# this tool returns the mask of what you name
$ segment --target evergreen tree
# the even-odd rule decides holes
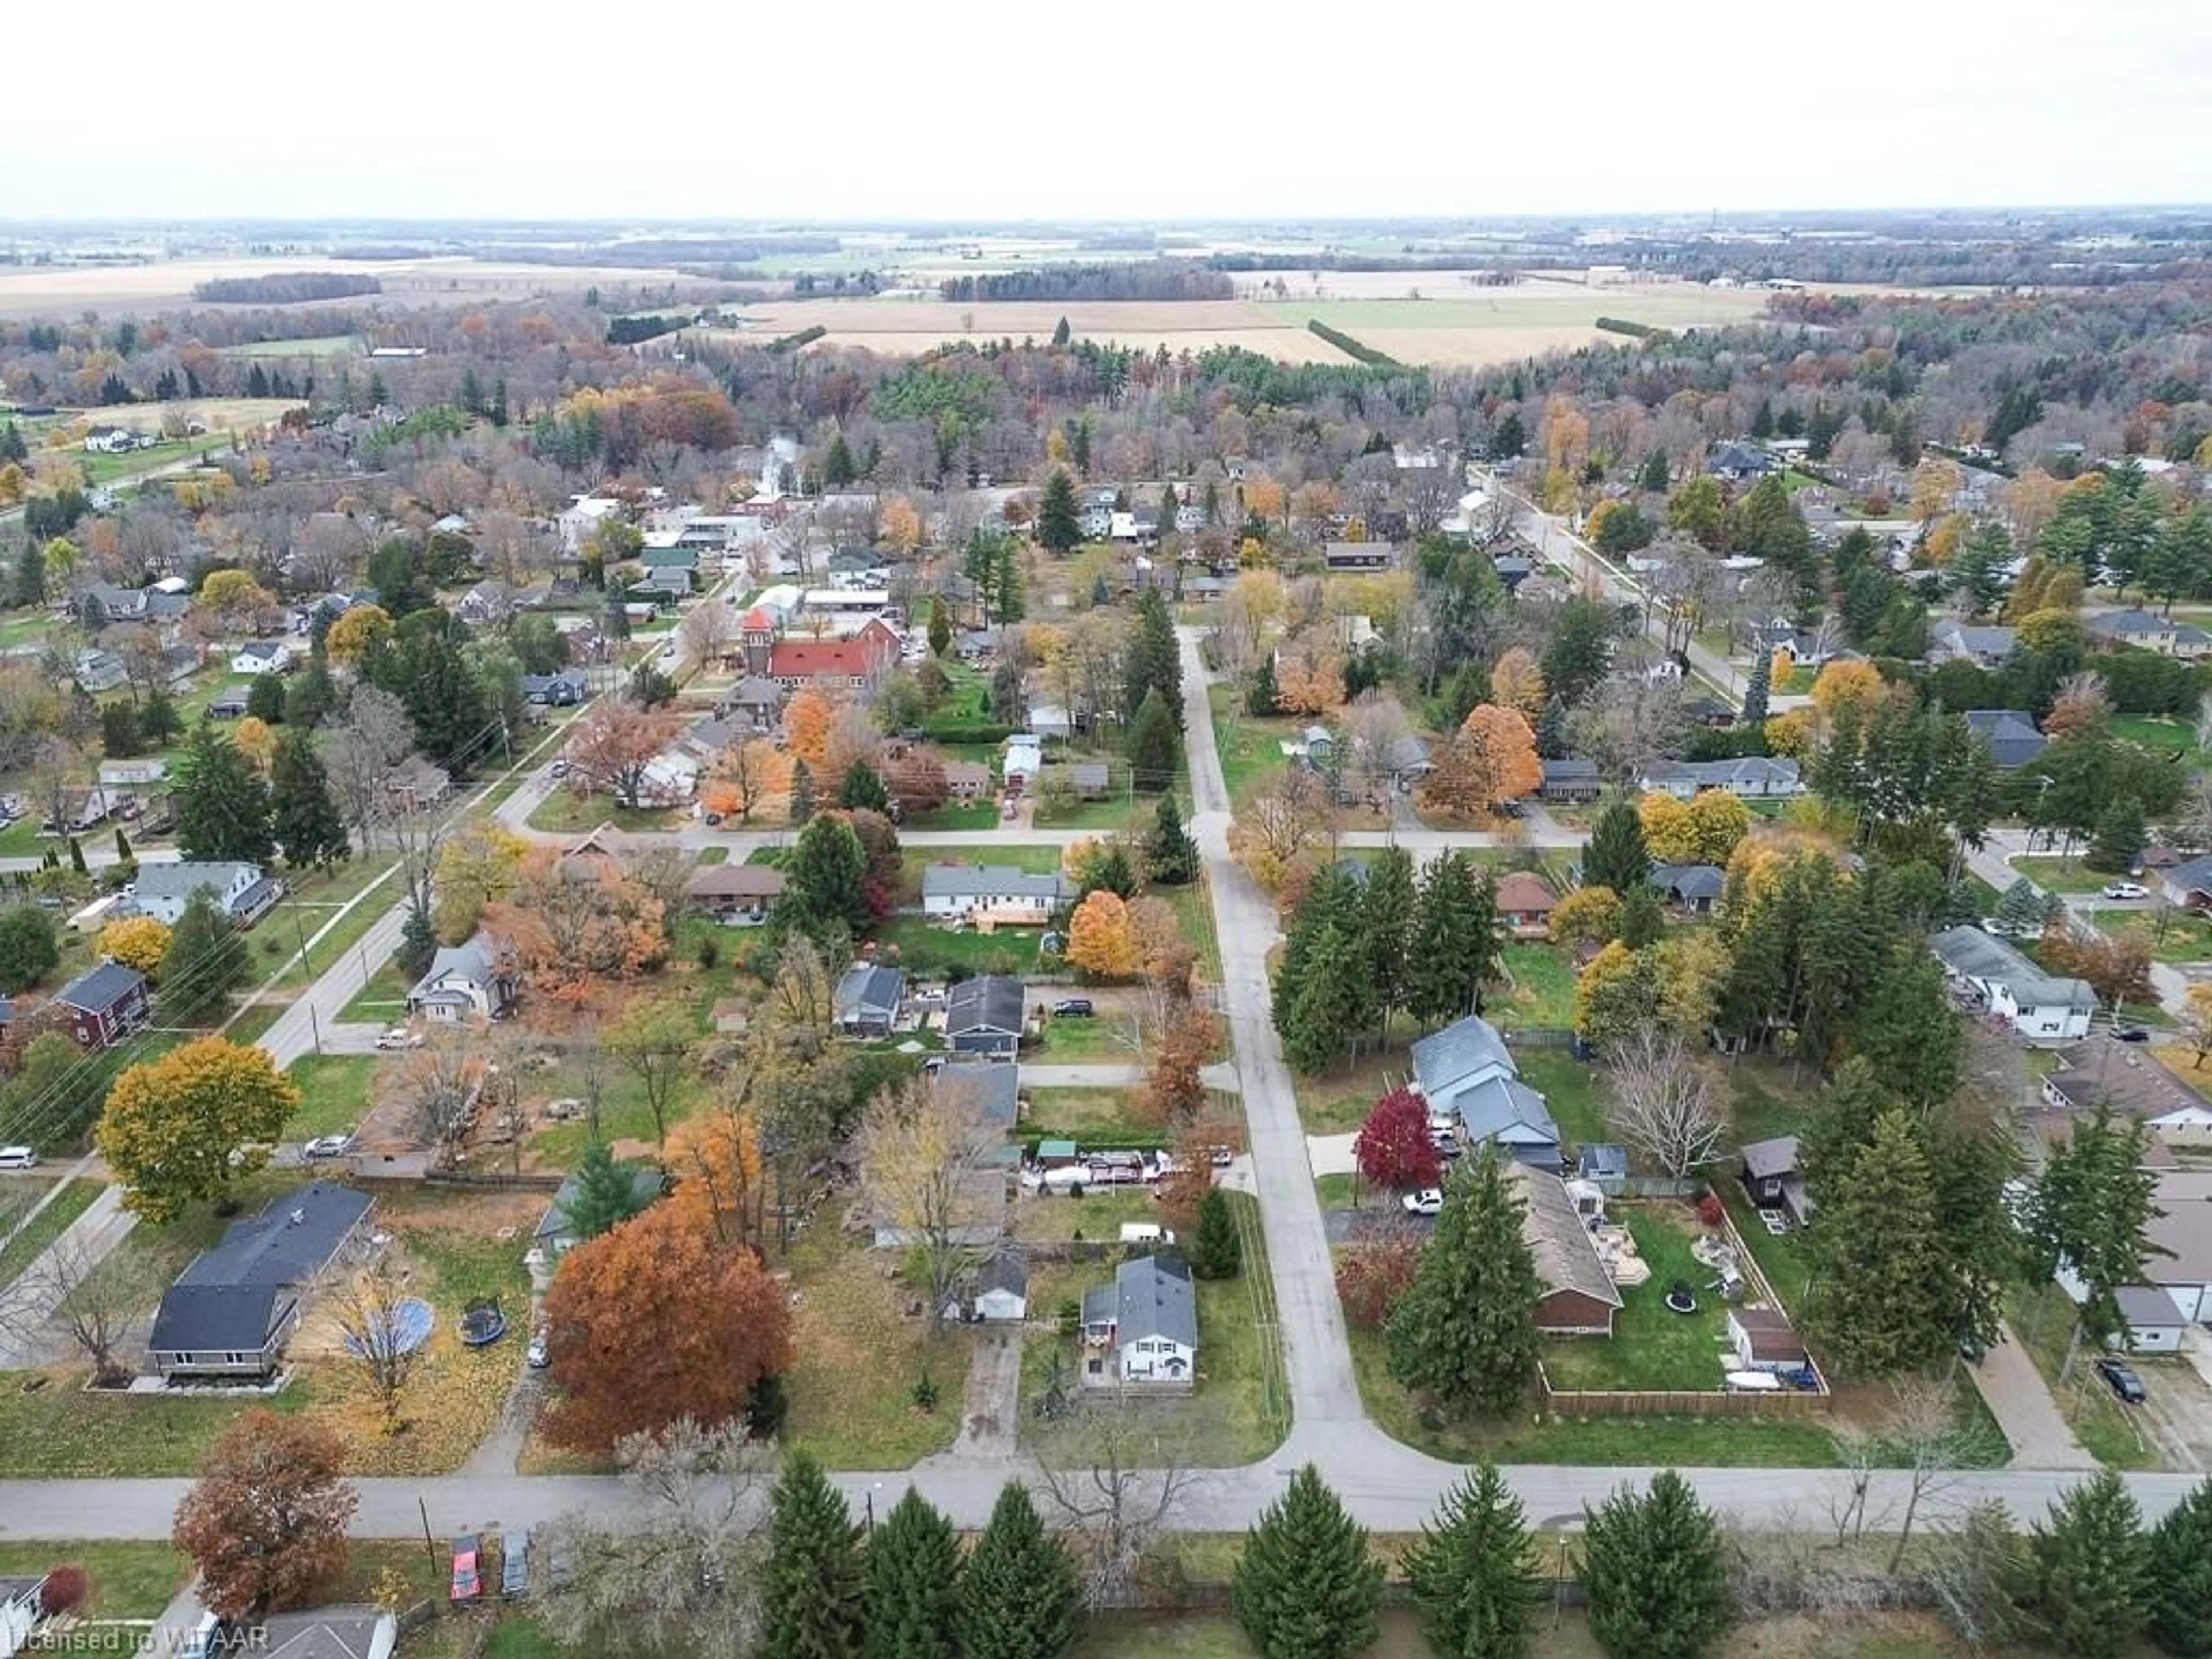
[[[1158,686],[1146,692],[1129,731],[1127,750],[1136,787],[1146,791],[1165,787],[1174,778],[1179,762],[1179,738],[1171,716]]]
[[[1246,713],[1259,718],[1271,717],[1280,713],[1279,696],[1273,653],[1263,654],[1245,696]]]
[[[1527,1528],[1524,1510],[1493,1465],[1484,1462],[1445,1497],[1433,1528],[1425,1524],[1420,1538],[1401,1559],[1421,1616],[1423,1632],[1431,1650],[1443,1659],[1524,1659],[1533,1641],[1536,1611],[1547,1595],[1536,1558],[1536,1541]]]
[[[821,940],[842,931],[864,929],[872,919],[865,889],[867,861],[866,850],[851,823],[841,816],[817,816],[810,821],[798,836],[786,867],[787,884],[775,904],[777,921]]]
[[[1051,345],[1055,349],[1066,347],[1070,343],[1071,331],[1068,319],[1063,314],[1054,326],[1050,340]]]
[[[1125,711],[1137,711],[1152,692],[1158,691],[1178,734],[1183,730],[1182,681],[1180,652],[1165,598],[1158,588],[1148,588],[1139,595],[1135,606],[1135,620],[1125,660],[1121,695]]]
[[[1566,600],[1553,623],[1540,663],[1544,684],[1571,706],[1579,702],[1607,675],[1618,626],[1615,614],[1608,604],[1579,596]]]
[[[1668,489],[1670,483],[1668,458],[1664,449],[1653,449],[1643,465],[1638,480],[1641,488],[1647,492],[1663,494]]]
[[[869,1539],[863,1562],[862,1659],[959,1659],[963,1606],[962,1560],[957,1538],[949,1521],[911,1486]]]
[[[577,1165],[574,1193],[562,1206],[562,1217],[571,1235],[579,1243],[599,1237],[644,1211],[649,1200],[641,1195],[634,1170],[617,1164],[608,1143],[594,1136],[588,1143]]]
[[[143,753],[144,745],[141,737],[135,708],[129,702],[116,702],[102,706],[100,714],[102,753],[108,759],[130,757]]]
[[[1285,1059],[1298,1071],[1317,1075],[1342,1057],[1368,1024],[1362,1015],[1358,944],[1352,931],[1332,921],[1323,926],[1314,940],[1289,1008],[1289,1023],[1282,1030]]]
[[[793,763],[790,793],[790,822],[794,828],[803,828],[813,817],[816,808],[811,769],[803,759]]]
[[[2116,1659],[2130,1646],[2150,1600],[2148,1540],[2142,1534],[2140,1510],[2117,1472],[2103,1468],[2052,1502],[2046,1520],[2033,1528],[2028,1547],[2034,1568],[2027,1611],[2047,1642],[2073,1659]]]
[[[1583,879],[1585,885],[1607,887],[1623,896],[1647,884],[1651,861],[1641,822],[1634,805],[1617,799],[1600,813],[1583,854]]]
[[[882,813],[888,812],[890,802],[889,792],[880,774],[866,761],[856,759],[850,763],[840,784],[837,805],[845,810],[864,810]]]
[[[172,698],[165,690],[156,689],[148,696],[139,710],[137,724],[140,738],[150,745],[167,744],[180,733],[183,726]]]
[[[464,775],[496,732],[497,714],[483,681],[471,670],[447,625],[423,626],[416,629],[390,658],[382,688],[399,697],[413,726],[418,746],[428,757],[458,776]]]
[[[131,844],[125,830],[119,825],[115,831],[114,845],[116,849],[116,861],[118,867],[133,867],[137,862]]]
[[[1772,659],[1771,654],[1762,647],[1756,650],[1747,679],[1747,686],[1741,709],[1741,724],[1747,729],[1756,730],[1763,727],[1768,717],[1771,693]]]
[[[305,729],[318,726],[337,706],[337,689],[324,656],[312,656],[306,669],[293,679],[285,695],[283,716],[285,723]]]
[[[1065,469],[1054,468],[1041,495],[1034,533],[1038,544],[1063,557],[1073,551],[1083,538],[1073,482]]]
[[[240,860],[265,864],[273,854],[269,792],[252,766],[230,740],[204,718],[176,766],[179,781],[174,793],[177,841],[184,858],[189,860]]]
[[[19,553],[12,593],[13,603],[19,607],[34,607],[44,604],[46,597],[47,581],[46,558],[43,550],[36,542],[26,540]]]
[[[1409,964],[1419,902],[1413,860],[1403,847],[1391,847],[1382,850],[1368,867],[1368,878],[1361,896],[1360,911],[1366,948],[1364,965],[1383,1021],[1406,1004],[1411,975]]]
[[[2043,1278],[2049,1279],[2061,1262],[2069,1265],[2085,1292],[2078,1307],[2081,1340],[2094,1350],[2126,1336],[2130,1328],[2117,1302],[2121,1290],[2143,1282],[2145,1264],[2153,1252],[2147,1230],[2160,1212],[2156,1201],[2157,1176],[2145,1166],[2149,1131],[2139,1119],[2116,1122],[2109,1101],[2100,1099],[2087,1120],[2078,1121],[2047,1160],[2033,1198],[2029,1230],[2039,1255]]]
[[[174,927],[162,957],[159,979],[161,1007],[165,1024],[195,1025],[222,1008],[231,990],[244,981],[250,969],[246,942],[204,888],[193,892]]]
[[[77,876],[88,876],[89,872],[82,845],[76,837],[72,835],[67,842],[70,868]]]
[[[411,983],[428,972],[438,948],[438,939],[428,912],[419,905],[410,902],[395,959],[404,978]]]
[[[0,912],[0,993],[13,996],[35,985],[58,965],[61,955],[58,931],[52,915],[41,906],[18,902]]]
[[[1350,925],[1355,891],[1342,872],[1332,866],[1316,872],[1304,899],[1292,915],[1272,988],[1272,1018],[1277,1031],[1287,1040],[1294,1020],[1293,1011],[1305,983],[1308,965],[1323,933]]]
[[[1240,1625],[1262,1659],[1347,1659],[1371,1646],[1380,1635],[1377,1615],[1382,1577],[1382,1566],[1370,1559],[1368,1534],[1352,1521],[1311,1463],[1295,1473],[1283,1498],[1269,1506],[1249,1533],[1232,1580],[1232,1605]]]
[[[1911,1115],[1892,1109],[1875,1121],[1871,1139],[1833,1163],[1808,1171],[1808,1191],[1821,1222],[1805,1235],[1804,1251],[1822,1291],[1807,1310],[1807,1324],[1821,1340],[1834,1369],[1853,1377],[1884,1377],[1935,1364],[1957,1340],[1943,1299],[1943,1241],[1936,1210],[1935,1177]]]
[[[770,1494],[767,1553],[760,1575],[763,1650],[785,1659],[852,1659],[856,1652],[861,1571],[860,1537],[844,1498],[831,1486],[816,1460],[801,1450],[787,1454],[781,1474]]]
[[[1702,1659],[1725,1632],[1732,1618],[1723,1538],[1717,1522],[1676,1472],[1663,1468],[1654,1477],[1648,1494],[1640,1498],[1625,1487],[1586,1516],[1581,1577],[1588,1595],[1590,1632],[1614,1659]]]
[[[952,631],[951,617],[941,592],[933,593],[927,635],[930,650],[933,655],[942,657],[950,647]]]
[[[994,580],[996,600],[996,619],[1004,625],[1020,622],[1025,615],[1025,598],[1018,544],[1012,536],[1001,536],[998,541]]]
[[[2000,896],[1992,916],[2002,932],[2015,937],[2039,936],[2057,908],[2051,897],[2037,888],[2030,879],[2022,876],[2008,887]]]
[[[270,673],[255,678],[249,690],[246,705],[246,714],[271,725],[282,724],[284,720],[286,706],[284,681],[279,677]]]
[[[823,464],[822,475],[823,483],[828,489],[841,489],[854,483],[858,475],[849,446],[842,431],[839,430],[834,434]]]
[[[1054,1659],[1073,1645],[1081,1628],[1082,1594],[1076,1567],[1064,1544],[1044,1528],[1027,1489],[1010,1480],[1001,1491],[987,1528],[969,1556],[961,1576],[961,1623],[965,1659]]]
[[[2212,1481],[2200,1481],[2185,1499],[2157,1523],[2149,1534],[2146,1553],[2144,1613],[2148,1633],[2164,1653],[2195,1659],[2212,1654]]]
[[[1920,939],[1906,938],[1894,943],[1852,1026],[1852,1052],[1868,1060],[1878,1073],[1893,1081],[1905,1103],[1924,1112],[1949,1098],[1962,1079],[1965,1049],[1964,1023],[1948,995],[1942,968]]]
[[[1538,755],[1544,760],[1559,760],[1571,757],[1571,743],[1567,708],[1562,699],[1555,696],[1547,698],[1539,717],[1534,733]]]
[[[1656,893],[1648,880],[1630,889],[1624,898],[1620,939],[1632,951],[1639,951],[1658,940],[1664,930],[1664,913]]]
[[[1448,1180],[1443,1212],[1419,1255],[1415,1278],[1391,1314],[1385,1333],[1390,1373],[1407,1387],[1433,1397],[1446,1409],[1458,1414],[1499,1415],[1518,1406],[1536,1364],[1538,1339],[1533,1315],[1540,1287],[1522,1225],[1523,1209],[1495,1142],[1486,1142],[1477,1155],[1462,1158]]]
[[[1154,825],[1145,843],[1144,860],[1147,880],[1159,885],[1184,885],[1196,879],[1200,862],[1199,848],[1185,827],[1173,792],[1164,793],[1156,808]]]
[[[279,740],[272,771],[270,827],[288,864],[297,870],[313,865],[323,868],[349,857],[349,840],[342,811],[335,799],[313,738],[304,728],[289,730]]]
[[[1226,1191],[1218,1187],[1208,1188],[1198,1207],[1196,1232],[1188,1255],[1193,1272],[1200,1279],[1222,1279],[1238,1276],[1242,1269],[1242,1244]]]
[[[1437,1026],[1475,1011],[1481,985],[1494,975],[1498,955],[1492,891],[1486,876],[1461,850],[1454,849],[1433,860],[1424,872],[1405,957],[1402,1006],[1425,1027]]]
[[[2140,801],[2132,795],[2122,793],[2111,798],[2097,817],[2094,834],[2081,861],[2087,869],[2109,874],[2124,874],[2132,868],[2147,840],[2144,813]]]

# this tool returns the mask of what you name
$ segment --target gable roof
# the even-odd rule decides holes
[[[146,984],[145,976],[136,969],[112,961],[105,961],[76,977],[54,994],[54,1002],[87,1012],[103,1014],[135,992],[143,991]]]
[[[1753,783],[1770,792],[1779,787],[1796,787],[1801,781],[1798,762],[1786,757],[1751,757],[1703,762],[1656,762],[1644,769],[1644,781],[1661,782],[1686,782],[1698,787],[1729,787]]]
[[[141,865],[132,884],[132,896],[189,900],[192,894],[205,887],[218,899],[243,877],[248,883],[261,878],[260,866],[240,860],[217,860]]]
[[[1494,896],[1495,908],[1501,913],[1547,912],[1556,907],[1559,901],[1549,883],[1543,877],[1531,871],[1510,871],[1498,882]]]
[[[1192,1284],[1188,1267],[1179,1257],[1143,1256],[1122,1263],[1116,1271],[1115,1288],[1116,1301],[1116,1342],[1121,1346],[1138,1340],[1163,1338],[1194,1350],[1198,1334]]]
[[[1034,872],[1012,866],[975,864],[931,864],[924,867],[921,886],[922,897],[957,898],[969,896],[992,898],[1025,898],[1047,906],[1056,904],[1066,896],[1066,880],[1058,872]]]
[[[2172,1115],[2207,1111],[2212,1105],[2202,1091],[2137,1045],[2120,1043],[2106,1034],[2061,1051],[2062,1067],[2047,1075],[2045,1085],[2077,1109],[2085,1109],[2100,1098],[2110,1100],[2117,1112],[2155,1120]]]
[[[1003,1242],[988,1255],[979,1266],[976,1274],[977,1294],[1001,1291],[1020,1296],[1026,1296],[1027,1270],[1025,1256],[1018,1246]]]
[[[1559,783],[1587,781],[1594,783],[1600,781],[1601,774],[1597,763],[1586,759],[1567,757],[1542,761],[1544,781],[1547,783]]]
[[[2024,711],[2004,709],[1967,710],[1963,716],[1971,730],[1987,744],[1996,763],[2002,768],[2025,764],[2037,757],[2047,747],[2048,740],[2036,727],[2031,715]]]
[[[2172,890],[2183,893],[2203,892],[2212,895],[2212,855],[2204,855],[2166,866],[2160,878]]]
[[[1937,623],[1933,630],[1934,637],[1970,654],[2001,658],[2009,654],[2016,641],[2016,629],[2009,626],[1967,624],[1950,618]]]
[[[1779,1364],[1804,1361],[1807,1356],[1803,1343],[1786,1316],[1772,1308],[1731,1308],[1728,1316],[1743,1336],[1751,1358],[1762,1362]]]
[[[162,1297],[148,1346],[156,1352],[258,1352],[267,1341],[279,1304],[289,1290],[306,1283],[323,1270],[372,1205],[368,1195],[334,1183],[314,1182],[271,1200],[259,1213],[233,1222],[219,1243],[196,1257]]]
[[[688,879],[686,891],[691,897],[703,898],[769,899],[781,895],[787,880],[783,870],[765,865],[726,864],[702,867]]]
[[[1530,1249],[1535,1270],[1547,1291],[1571,1291],[1618,1310],[1624,1303],[1597,1251],[1588,1226],[1559,1176],[1513,1161],[1506,1165],[1506,1176],[1522,1206],[1522,1235]]]
[[[939,1068],[933,1075],[931,1088],[973,1104],[981,1122],[1006,1132],[1013,1129],[1018,1115],[1018,1071],[1014,1066],[1000,1063],[964,1063],[954,1060]]]
[[[2014,947],[1977,927],[1962,925],[1942,931],[1930,939],[1931,949],[1951,971],[1963,978],[2005,988],[2021,1008],[2065,1006],[2073,1009],[2093,1009],[2098,1005],[2094,993],[2084,980],[2051,976]]]
[[[895,1014],[902,999],[905,975],[900,969],[865,962],[854,962],[845,970],[836,988],[834,1006],[840,1014],[879,1010]]]
[[[1561,1135],[1543,1095],[1515,1078],[1494,1076],[1459,1091],[1450,1097],[1450,1105],[1456,1109],[1468,1139],[1477,1143],[1495,1142],[1506,1150],[1556,1151]]]
[[[1725,873],[1719,867],[1708,865],[1654,864],[1648,878],[1651,886],[1662,892],[1674,895],[1685,902],[1719,899],[1725,888]]]
[[[1745,1145],[1740,1150],[1745,1170],[1755,1179],[1769,1179],[1788,1176],[1796,1170],[1799,1159],[1799,1137],[1790,1135],[1754,1141]]]
[[[439,947],[427,972],[413,988],[410,998],[419,999],[432,995],[440,981],[451,978],[488,990],[501,976],[495,958],[500,947],[486,934],[480,932],[459,945]]]
[[[883,666],[888,654],[879,643],[868,641],[864,635],[846,640],[825,641],[781,639],[771,645],[769,654],[770,673],[776,677],[804,679],[821,678],[863,678]]]
[[[1022,981],[1008,975],[984,975],[962,981],[951,988],[945,1008],[945,1030],[948,1037],[979,1032],[1000,1031],[1018,1036],[1024,1024],[1024,989]]]
[[[1462,1082],[1488,1069],[1498,1068],[1509,1076],[1517,1075],[1517,1066],[1497,1029],[1478,1016],[1470,1016],[1415,1042],[1411,1049],[1412,1063],[1423,1092],[1434,1101]]]

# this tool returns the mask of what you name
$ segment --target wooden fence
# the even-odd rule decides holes
[[[1824,1414],[1832,1402],[1826,1391],[1801,1391],[1787,1388],[1771,1392],[1730,1390],[1556,1390],[1540,1363],[1540,1376],[1551,1410],[1567,1416],[1711,1416],[1793,1417]]]

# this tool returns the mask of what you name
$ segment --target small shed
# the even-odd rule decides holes
[[[1613,1143],[1595,1143],[1584,1146],[1579,1151],[1577,1175],[1578,1179],[1598,1188],[1607,1197],[1619,1197],[1625,1192],[1627,1176],[1627,1155],[1624,1146]]]
[[[976,1319],[991,1322],[1018,1322],[1026,1318],[1027,1272],[1025,1256],[1017,1246],[1003,1243],[983,1261],[977,1271],[973,1306]]]
[[[1736,1369],[1774,1372],[1797,1370],[1808,1364],[1808,1357],[1803,1344],[1786,1316],[1774,1309],[1730,1307],[1727,1317],[1727,1333]]]
[[[1045,1139],[1039,1143],[1036,1153],[1036,1164],[1044,1170],[1073,1167],[1078,1162],[1077,1143],[1072,1139]]]

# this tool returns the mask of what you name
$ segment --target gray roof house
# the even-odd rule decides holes
[[[955,1059],[930,1074],[932,1091],[946,1095],[949,1099],[972,1106],[980,1126],[1006,1137],[1002,1150],[995,1148],[982,1161],[996,1164],[1010,1164],[1018,1160],[1020,1144],[1012,1139],[1019,1115],[1018,1067]]]
[[[1997,767],[2008,769],[2030,763],[2042,754],[2049,741],[2037,728],[2030,714],[2015,710],[1969,710],[1963,715],[1970,729],[1986,744]]]
[[[407,1004],[410,1013],[420,1012],[434,1020],[451,1023],[473,1017],[487,1019],[500,1019],[511,1011],[519,997],[520,980],[504,944],[481,931],[460,945],[439,948],[428,971],[408,994]]]
[[[1012,866],[972,864],[930,864],[922,872],[921,893],[924,914],[933,918],[961,917],[981,911],[1007,920],[1017,920],[1016,912],[1040,922],[1071,895],[1068,883],[1059,872],[1033,872]]]
[[[2010,655],[2016,643],[2016,629],[2009,626],[1971,624],[1954,619],[1944,619],[1931,628],[1928,660],[1932,664],[1960,659],[1985,667],[1997,667]]]
[[[194,895],[202,892],[237,927],[251,927],[276,902],[283,890],[281,884],[266,876],[259,865],[242,860],[185,861],[165,865],[142,865],[128,889],[125,907],[133,914],[150,917],[173,926],[179,921]]]
[[[265,1616],[249,1632],[240,1632],[241,1651],[250,1651],[266,1659],[388,1659],[397,1650],[398,1630],[395,1615],[374,1606],[338,1606]]]
[[[2212,854],[2176,863],[2155,872],[2152,878],[2172,902],[2185,908],[2202,910],[2212,907]]]
[[[334,1182],[314,1182],[278,1196],[256,1215],[233,1222],[220,1243],[192,1261],[162,1298],[149,1341],[149,1364],[163,1376],[262,1376],[274,1370],[285,1343],[298,1324],[305,1290],[337,1257],[368,1215],[373,1201],[367,1194]]]
[[[1473,1015],[1414,1042],[1411,1053],[1417,1085],[1434,1113],[1458,1118],[1468,1146],[1493,1141],[1516,1160],[1556,1172],[1562,1164],[1560,1133],[1542,1095],[1519,1080],[1516,1063],[1501,1035],[1486,1020]]]
[[[1542,780],[1537,793],[1539,799],[1547,802],[1583,802],[1595,800],[1602,791],[1602,777],[1595,762],[1572,757],[1543,761]]]
[[[2021,1036],[2038,1046],[2058,1046],[2086,1037],[2097,999],[2086,981],[2049,975],[2009,944],[1974,926],[1959,926],[1936,933],[1929,944],[1945,969],[1955,996],[1974,1008],[2008,1023]]]
[[[1025,1317],[1028,1277],[1025,1256],[1018,1245],[1004,1242],[987,1256],[976,1270],[972,1303],[975,1318],[983,1322],[1020,1321]]]
[[[1746,799],[1792,798],[1802,792],[1798,763],[1794,759],[1756,757],[1704,762],[1656,762],[1644,768],[1638,786],[1645,793],[1664,793],[1685,800],[1706,789],[1723,789]]]
[[[2090,615],[2084,619],[2084,628],[2091,638],[2110,645],[2131,647],[2184,658],[2197,658],[2212,651],[2212,635],[2189,624],[2137,609]]]
[[[1085,1349],[1081,1375],[1085,1385],[1097,1387],[1133,1386],[1179,1390],[1188,1388],[1194,1377],[1198,1334],[1194,1293],[1188,1267],[1178,1258],[1147,1255],[1120,1264],[1112,1284],[1092,1288],[1083,1297],[1081,1317]]]
[[[1516,1163],[1507,1166],[1509,1178],[1522,1206],[1522,1231],[1540,1287],[1535,1307],[1535,1326],[1545,1335],[1613,1335],[1614,1316],[1624,1304],[1573,1197],[1558,1175]]]
[[[1725,886],[1725,873],[1720,868],[1708,865],[1654,864],[1648,878],[1650,885],[1668,902],[1695,915],[1709,914],[1721,896]]]
[[[1741,1183],[1753,1205],[1760,1209],[1783,1209],[1801,1226],[1809,1218],[1811,1206],[1799,1169],[1799,1139],[1792,1134],[1749,1143],[1740,1148]]]
[[[579,1189],[580,1176],[573,1171],[564,1177],[535,1231],[534,1244],[548,1260],[556,1258],[579,1241],[574,1235],[568,1211],[575,1199]],[[641,1208],[659,1200],[663,1192],[663,1173],[651,1164],[626,1164],[617,1166],[630,1179],[633,1197]]]
[[[838,982],[833,997],[833,1020],[838,1030],[848,1036],[887,1037],[904,998],[905,975],[902,970],[866,962],[851,963]]]
[[[1023,981],[1010,975],[988,975],[969,978],[952,986],[947,998],[943,1026],[949,1046],[954,1054],[1011,1060],[1014,1057],[1024,1025]]]

